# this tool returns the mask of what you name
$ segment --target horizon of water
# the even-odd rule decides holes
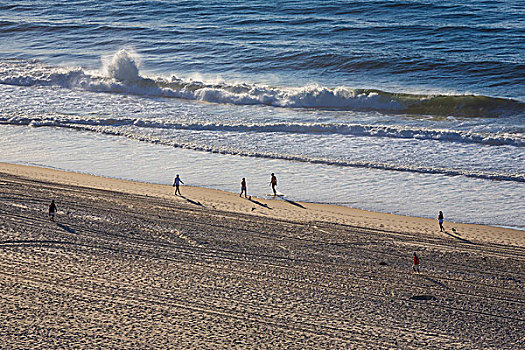
[[[181,1],[67,1],[0,1],[0,161],[45,166],[106,176],[168,184],[176,171],[184,174],[188,183],[236,192],[241,177],[246,177],[253,194],[267,195],[268,173],[278,173],[280,190],[293,200],[340,204],[369,210],[434,218],[439,210],[455,221],[525,228],[525,40],[525,7],[518,1],[467,1],[462,3],[421,1],[290,1],[276,5],[260,1]]]

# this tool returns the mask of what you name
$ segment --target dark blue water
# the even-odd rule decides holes
[[[157,73],[184,75],[199,74],[259,83],[270,83],[288,86],[302,86],[308,82],[330,87],[376,88],[391,92],[412,92],[470,93],[525,100],[525,7],[522,1],[365,1],[55,1],[0,1],[0,59],[11,58],[38,59],[48,63],[98,68],[101,56],[111,54],[124,47],[133,48],[143,59],[144,69]]]

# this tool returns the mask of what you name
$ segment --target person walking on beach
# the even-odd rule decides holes
[[[273,172],[271,175],[271,177],[270,184],[272,188],[274,195],[275,197],[277,194],[276,189],[277,183],[277,179]]]
[[[180,188],[179,189],[180,184],[184,184],[184,182],[180,179],[179,174],[177,174],[174,180],[173,187],[174,185],[175,189],[174,195],[181,195]]]
[[[49,206],[49,212],[48,217],[49,215],[50,220],[54,222],[55,220],[55,214],[57,210],[57,208],[53,199],[51,203]]]
[[[439,211],[438,220],[440,229],[440,233],[441,232],[445,231],[445,229],[443,225],[444,217],[443,212],[441,211]]]
[[[241,190],[240,197],[242,197],[243,192],[245,196],[246,199],[247,197],[247,187],[245,178],[242,178],[241,185]]]
[[[415,272],[419,273],[420,271],[419,267],[420,263],[420,260],[415,251],[413,254],[413,270],[414,274]]]

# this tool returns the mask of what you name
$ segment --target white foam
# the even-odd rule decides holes
[[[0,62],[0,83],[4,84],[28,86],[55,86],[72,89],[82,89],[87,91],[178,98],[239,105],[264,105],[287,108],[339,109],[343,110],[448,115],[485,115],[504,114],[510,112],[524,113],[525,109],[524,104],[511,100],[472,96],[443,96],[398,94],[374,90],[352,89],[344,86],[333,88],[314,85],[293,88],[275,87],[243,83],[209,82],[179,79],[175,75],[169,79],[158,77],[142,77],[139,71],[139,57],[133,51],[120,50],[111,57],[103,59],[102,75],[98,75],[80,68],[48,67],[32,62]]]
[[[224,131],[251,132],[283,132],[283,130],[306,133],[310,130],[322,130],[330,132],[337,131],[344,134],[350,132],[362,135],[370,136],[375,133],[388,132],[394,132],[401,138],[419,137],[421,130],[416,131],[403,128],[397,129],[393,127],[356,125],[334,127],[332,130],[324,125],[293,125],[288,124],[243,126],[239,125],[191,124],[156,122],[128,118],[118,119],[111,118],[103,119],[91,119],[59,117],[43,118],[13,118],[0,117],[0,124],[28,125],[34,127],[48,126],[84,130],[110,135],[122,136],[132,139],[155,144],[161,144],[173,147],[220,154],[240,155],[255,158],[276,159],[307,163],[346,167],[365,168],[429,174],[440,174],[450,176],[463,176],[484,179],[504,181],[525,182],[525,174],[475,170],[444,167],[392,163],[388,162],[353,160],[345,160],[307,155],[293,154],[288,154],[280,152],[246,151],[238,148],[224,147],[180,141],[174,141],[173,139],[140,133],[121,127],[126,126],[138,126],[143,128]],[[435,137],[439,132],[428,131],[431,139],[436,139]],[[469,140],[476,142],[475,138]]]
[[[476,132],[444,129],[432,129],[428,128],[390,125],[316,123],[267,123],[237,124],[215,123],[188,123],[174,122],[170,120],[131,118],[88,118],[61,116],[40,117],[36,116],[4,117],[0,116],[0,123],[5,124],[39,126],[55,126],[75,128],[85,126],[111,126],[115,127],[132,125],[144,128],[200,131],[274,133],[311,134],[318,134],[328,135],[332,134],[403,139],[432,140],[443,142],[453,142],[469,144],[477,144],[499,146],[525,147],[525,139],[523,134]]]
[[[140,80],[141,78],[139,74],[139,56],[132,50],[121,49],[111,57],[102,57],[103,66],[102,70],[106,75],[108,77],[119,81],[130,82],[134,82]]]

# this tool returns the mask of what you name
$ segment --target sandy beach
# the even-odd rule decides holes
[[[439,232],[437,220],[369,212],[346,207],[261,198],[245,199],[234,193],[186,186],[181,187],[182,196],[174,196],[171,186],[119,180],[42,168],[0,163],[0,292],[0,349],[98,348],[223,349],[265,348],[288,349],[519,349],[525,347],[525,289],[525,232],[489,226],[445,222],[446,232]],[[58,211],[56,223],[47,219],[47,208],[51,199],[56,201]],[[419,252],[422,274],[412,274],[412,252]]]

